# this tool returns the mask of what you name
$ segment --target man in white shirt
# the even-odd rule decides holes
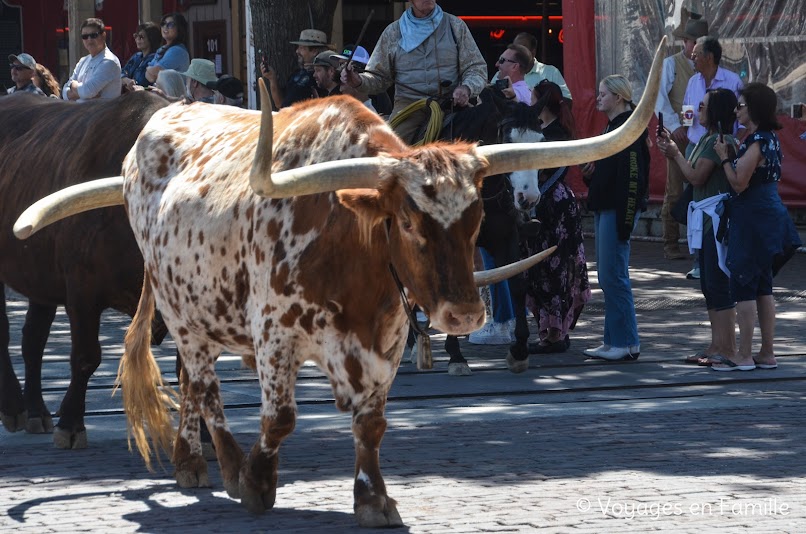
[[[97,98],[114,99],[121,94],[120,81],[121,68],[119,59],[106,46],[106,34],[103,20],[96,18],[88,18],[82,24],[80,29],[83,44],[89,54],[81,58],[75,68],[70,78],[65,84],[62,91],[62,97],[66,100],[81,102]]]
[[[681,125],[681,114],[683,101],[688,83],[694,72],[694,63],[691,58],[697,39],[708,34],[708,22],[697,14],[690,14],[686,8],[681,9],[681,25],[673,31],[673,35],[683,40],[684,47],[680,52],[663,60],[661,85],[655,107],[655,112],[663,114],[664,125],[671,133],[672,140],[677,144],[683,154],[688,143],[686,127]],[[672,260],[688,258],[688,254],[679,248],[680,229],[678,223],[671,215],[671,209],[677,202],[683,192],[683,175],[679,168],[673,161],[667,160],[667,177],[661,216],[663,227],[664,254],[666,259]]]
[[[530,51],[524,46],[515,44],[511,44],[503,51],[496,64],[498,71],[498,80],[508,80],[508,87],[502,90],[505,96],[529,105],[531,104],[531,89],[524,80],[524,76],[528,71],[534,59]]]

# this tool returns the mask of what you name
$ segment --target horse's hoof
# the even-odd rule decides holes
[[[528,357],[523,360],[518,360],[514,358],[511,352],[509,352],[506,357],[506,361],[508,369],[513,373],[517,374],[525,372],[529,367],[529,362]]]
[[[28,416],[27,410],[15,415],[8,415],[4,413],[0,413],[0,420],[8,432],[17,432],[25,429],[27,425]]]
[[[32,434],[41,434],[52,433],[54,429],[52,419],[50,415],[39,417],[35,417],[28,419],[25,428],[26,432]]]
[[[449,363],[448,368],[448,374],[451,376],[470,376],[473,374],[467,363],[461,362],[455,362],[453,363]]]
[[[57,426],[54,431],[53,440],[55,448],[66,449],[84,449],[88,447],[88,441],[85,429],[77,432],[73,432],[61,428]]]
[[[398,527],[403,526],[402,520],[396,508],[396,502],[392,499],[388,497],[373,498],[374,502],[355,506],[355,517],[360,527],[367,528],[392,527]]]

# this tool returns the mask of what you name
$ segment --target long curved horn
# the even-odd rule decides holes
[[[116,176],[78,184],[66,188],[51,194],[39,200],[25,210],[16,221],[13,228],[14,234],[20,239],[26,239],[43,228],[57,221],[79,213],[99,208],[115,206],[124,204],[123,191],[123,176]]]
[[[364,188],[376,188],[378,184],[378,173],[381,159],[376,157],[357,158],[348,160],[340,160],[309,165],[305,167],[272,173],[273,155],[273,120],[271,103],[264,81],[260,78],[259,85],[262,112],[259,138],[250,174],[250,186],[258,196],[273,198],[282,198],[327,192],[341,189]]]
[[[481,146],[476,149],[477,154],[486,157],[490,165],[485,174],[490,175],[507,173],[519,170],[553,168],[585,163],[602,159],[628,147],[643,133],[653,113],[659,90],[663,56],[665,52],[666,37],[664,35],[656,51],[645,89],[640,102],[627,121],[616,130],[594,138],[560,142],[517,143]]]
[[[478,272],[474,272],[474,282],[477,287],[494,284],[514,276],[528,269],[544,260],[556,250],[557,246],[553,246],[545,250],[527,258],[504,266],[489,270]]]

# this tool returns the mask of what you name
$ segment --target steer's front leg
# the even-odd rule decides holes
[[[354,490],[354,508],[357,521],[361,527],[381,527],[402,526],[403,523],[396,509],[396,502],[387,495],[385,484],[380,471],[379,460],[379,449],[387,424],[384,416],[385,392],[373,397],[354,410],[352,428],[355,441],[356,460]]]

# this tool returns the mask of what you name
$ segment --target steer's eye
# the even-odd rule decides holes
[[[406,219],[402,219],[400,225],[402,229],[406,232],[410,233],[413,232],[413,226],[410,220]]]

